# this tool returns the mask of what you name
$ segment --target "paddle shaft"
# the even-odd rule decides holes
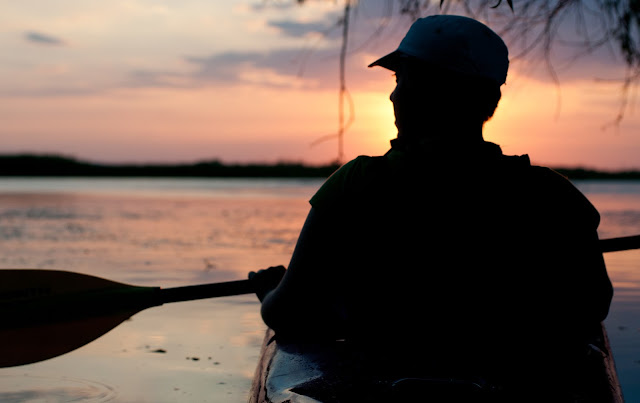
[[[159,302],[163,304],[168,303],[201,299],[246,294],[251,294],[255,292],[254,285],[251,280],[237,280],[227,282],[179,287],[163,289],[159,289]]]
[[[613,238],[606,239],[600,240],[600,245],[602,252],[611,252],[622,251],[640,248],[640,235],[636,235],[634,236],[629,236]]]

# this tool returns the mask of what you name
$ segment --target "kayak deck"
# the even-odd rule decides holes
[[[527,383],[527,388],[519,388],[516,401],[513,393],[508,393],[500,386],[486,382],[481,378],[465,379],[431,376],[413,376],[390,377],[371,369],[371,361],[363,360],[360,354],[351,350],[345,342],[319,343],[297,343],[278,341],[273,331],[267,329],[249,397],[250,403],[383,402],[463,402],[467,403],[486,402],[530,402],[537,401],[571,403],[624,403],[606,331],[603,325],[601,332],[590,347],[578,376],[573,376],[569,393],[564,389],[562,397],[553,394],[554,389],[544,389],[545,373]],[[553,361],[550,357],[548,366],[554,366]]]

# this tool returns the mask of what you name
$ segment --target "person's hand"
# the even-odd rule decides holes
[[[254,284],[256,294],[260,301],[263,301],[264,297],[271,291],[277,287],[285,273],[287,269],[281,265],[279,266],[275,266],[255,272],[249,272],[248,277]]]

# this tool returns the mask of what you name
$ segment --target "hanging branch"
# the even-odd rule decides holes
[[[333,135],[324,136],[312,143],[311,146],[315,145],[335,137],[338,139],[338,146],[337,163],[342,164],[344,157],[344,133],[354,120],[353,103],[349,92],[346,85],[346,65],[348,44],[349,28],[349,22],[351,10],[351,0],[345,0],[344,13],[341,21],[342,27],[342,42],[339,60],[339,78],[340,84],[339,88],[338,111],[338,129],[337,134]],[[345,101],[349,103],[349,119],[345,124]]]
[[[494,5],[490,7],[492,8],[497,8],[502,2],[502,0],[497,0],[497,3]],[[507,0],[507,2],[512,11],[513,11],[513,4],[512,0]],[[440,7],[442,8],[443,3],[444,5],[445,0],[441,0],[440,3]]]
[[[557,67],[562,63],[552,59],[552,51],[557,45],[572,49],[570,53],[563,52],[566,57],[565,63],[571,63],[600,49],[610,47],[611,51],[624,57],[620,63],[626,67],[626,73],[617,79],[621,84],[621,106],[613,124],[617,126],[623,119],[628,104],[629,89],[640,82],[640,0],[506,0],[509,11],[504,11],[503,0],[441,0],[435,4],[440,6],[440,13],[447,14],[454,5],[461,6],[468,16],[488,21],[507,42],[512,41],[516,50],[511,59],[535,59],[539,56],[552,80],[556,85],[560,102],[560,83]],[[343,139],[345,132],[353,120],[353,107],[351,98],[346,86],[345,72],[349,34],[349,19],[352,8],[357,6],[357,0],[343,0],[342,41],[340,56],[339,120],[337,133],[322,137],[311,144],[314,145],[338,137],[338,161],[343,159]],[[387,0],[389,7],[393,4],[398,4],[397,13],[416,19],[430,6],[432,0]],[[570,40],[563,37],[567,26],[575,26],[576,36]],[[346,102],[350,109],[349,119],[345,122]],[[306,0],[296,0],[300,5]],[[375,35],[381,35],[379,29]],[[541,54],[535,55],[538,50]]]

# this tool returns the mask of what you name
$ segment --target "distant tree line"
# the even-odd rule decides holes
[[[331,164],[315,166],[298,163],[291,163],[283,162],[271,164],[225,164],[216,160],[198,162],[190,164],[99,164],[80,161],[73,158],[51,155],[0,155],[0,176],[87,176],[110,177],[129,177],[133,176],[144,177],[253,177],[257,178],[292,177],[327,177],[337,169],[339,165]]]
[[[216,160],[197,162],[190,164],[99,164],[82,161],[72,158],[53,155],[0,155],[0,176],[36,176],[40,177],[69,176],[122,177],[223,177],[240,178],[244,177],[255,178],[325,178],[331,175],[340,166],[336,164],[316,165],[283,162],[271,164],[226,164]],[[640,179],[640,171],[603,171],[581,168],[555,168],[558,172],[572,180],[589,179]]]
[[[555,168],[556,171],[568,178],[572,180],[595,179],[601,179],[606,180],[610,179],[623,180],[640,180],[640,171],[633,170],[615,171],[603,171],[581,168]]]

